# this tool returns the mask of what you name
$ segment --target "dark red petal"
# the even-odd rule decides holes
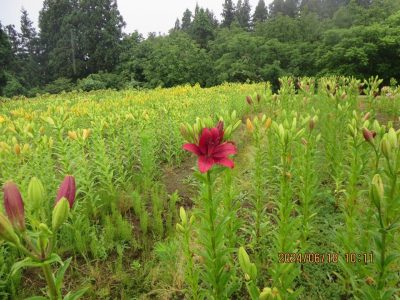
[[[73,205],[75,200],[76,190],[75,178],[69,175],[64,178],[64,179],[59,188],[56,199],[55,204],[62,198],[65,197],[68,201],[71,209]]]
[[[237,149],[236,148],[232,143],[227,142],[220,145],[218,145],[212,155],[213,155],[213,157],[221,158],[226,157],[229,155],[235,154],[237,153]]]
[[[218,128],[215,127],[210,129],[212,137],[212,140],[215,141],[217,140],[219,136],[219,132]]]
[[[215,158],[215,163],[217,163],[217,164],[225,166],[229,168],[233,168],[234,166],[234,162],[231,160],[227,158],[217,158],[216,160]]]
[[[201,156],[201,152],[199,148],[196,144],[192,144],[186,143],[188,144],[184,144],[182,148],[199,156],[200,154]]]
[[[199,144],[200,151],[203,153],[207,153],[208,149],[208,145],[210,140],[212,137],[211,130],[210,132],[209,128],[204,128],[200,137]]]
[[[201,173],[205,173],[213,166],[214,162],[213,158],[204,156],[200,156],[198,160],[198,166]]]

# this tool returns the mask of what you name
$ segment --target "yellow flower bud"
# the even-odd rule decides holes
[[[270,117],[268,118],[267,119],[265,123],[265,128],[268,129],[269,129],[272,123],[272,119]]]
[[[18,156],[21,152],[21,148],[19,144],[15,144],[14,147],[14,151]]]
[[[248,118],[247,117],[246,124],[247,129],[249,132],[253,132],[254,131],[254,127],[250,119]]]
[[[68,135],[70,139],[75,140],[77,139],[77,133],[74,131],[68,131]]]
[[[90,136],[91,132],[91,130],[89,129],[83,129],[82,136],[83,140],[85,140]]]

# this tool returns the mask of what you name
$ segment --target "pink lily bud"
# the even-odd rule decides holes
[[[370,143],[373,143],[373,140],[376,135],[376,132],[368,130],[367,128],[363,128],[363,135],[365,140]]]
[[[8,217],[14,228],[21,231],[25,230],[24,207],[22,197],[18,188],[16,184],[10,181],[5,184],[3,188],[4,196],[4,204],[6,213]]]
[[[72,208],[73,205],[75,200],[76,190],[75,178],[71,175],[67,175],[64,179],[62,183],[59,188],[56,199],[55,204],[57,204],[59,200],[63,197],[67,199],[69,203],[69,207]]]
[[[246,100],[249,105],[252,105],[253,103],[253,101],[251,97],[250,96],[246,96]]]

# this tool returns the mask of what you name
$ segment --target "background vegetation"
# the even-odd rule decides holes
[[[34,96],[39,93],[55,93],[80,89],[85,91],[108,88],[117,89],[133,87],[138,88],[168,87],[188,83],[209,87],[223,82],[270,81],[276,89],[278,76],[310,76],[337,75],[355,76],[362,79],[377,75],[387,84],[391,78],[400,79],[400,0],[275,0],[268,6],[261,0],[253,10],[248,0],[224,1],[221,21],[207,8],[196,7],[193,12],[187,9],[166,36],[150,33],[146,39],[138,32],[123,34],[124,21],[114,0],[45,0],[39,16],[38,31],[34,28],[26,10],[22,10],[20,32],[12,25],[0,26],[0,95],[8,97],[16,95]]]

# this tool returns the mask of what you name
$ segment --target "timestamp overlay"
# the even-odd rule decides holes
[[[333,252],[329,253],[320,253],[316,252],[304,253],[287,253],[283,252],[278,254],[279,263],[284,263],[315,264],[337,264],[342,258],[346,263],[353,264],[370,264],[374,262],[374,257],[373,252],[369,252],[357,253],[354,252],[344,253]]]

